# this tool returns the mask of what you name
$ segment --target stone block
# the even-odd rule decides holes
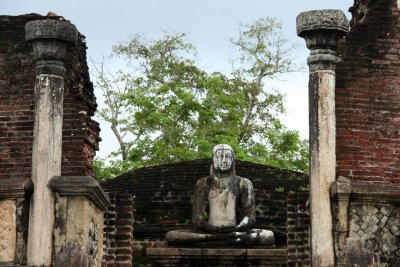
[[[81,248],[79,243],[75,240],[73,241],[67,242],[62,248],[59,254],[55,258],[53,262],[53,267],[72,267],[76,266],[85,267],[90,267],[95,266],[94,260],[89,255],[84,253]]]
[[[102,253],[103,247],[103,211],[99,209],[96,205],[87,198],[83,196],[68,196],[64,197],[56,196],[56,223],[54,231],[55,249],[54,253],[55,257],[59,257],[67,245],[72,242],[79,244],[80,249],[79,253],[83,255],[87,255],[95,262],[95,266],[101,266]]]
[[[0,203],[0,262],[14,262],[15,255],[16,251],[16,204],[15,200],[2,200]]]
[[[337,263],[339,267],[356,266],[361,266],[370,267],[377,266],[375,260],[373,251],[369,250],[364,247],[363,240],[358,238],[348,238],[345,246],[338,254],[338,261]]]

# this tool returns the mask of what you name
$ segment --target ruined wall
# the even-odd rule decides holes
[[[311,261],[310,260],[310,242],[309,238],[310,218],[309,209],[306,204],[309,198],[309,193],[295,193],[291,192],[288,194],[287,207],[287,225],[286,223],[288,237],[287,238],[287,251],[288,265],[289,267],[302,266],[309,266]]]
[[[1,239],[0,247],[5,244],[6,249],[1,249],[0,261],[23,265],[27,264],[27,247],[30,201],[30,195],[33,190],[31,175],[34,116],[35,103],[34,90],[36,77],[32,45],[25,40],[25,25],[28,21],[45,19],[45,17],[35,14],[18,16],[0,16],[0,204],[15,209],[14,215],[8,219],[4,217],[0,228],[0,232],[9,229],[16,231],[12,235],[12,240]],[[66,64],[67,71],[65,80],[64,101],[62,167],[62,174],[66,176],[94,176],[92,169],[92,161],[99,142],[99,125],[91,119],[96,109],[96,104],[86,62],[86,48],[84,36],[80,35],[78,40],[70,52]],[[3,253],[7,253],[14,256],[8,257]],[[54,16],[53,19],[61,19]]]
[[[34,93],[35,77],[32,46],[25,41],[25,22],[37,19],[44,19],[44,17],[36,14],[19,16],[0,16],[0,179],[30,179],[33,133],[34,105]],[[89,79],[88,68],[86,62],[86,47],[84,35],[80,35],[78,43],[72,50],[72,56],[68,59],[65,83],[64,102],[62,174],[67,176],[82,175],[94,176],[92,169],[92,162],[95,152],[98,148],[99,136],[99,124],[90,118],[96,109],[96,101],[93,91],[93,86]]]
[[[351,29],[344,43],[338,52],[343,60],[337,65],[336,100],[337,150],[337,175],[346,177],[354,181],[400,183],[400,121],[400,34],[400,27],[398,1],[393,0],[387,1],[357,0],[351,9],[353,16]]]
[[[380,266],[398,266],[400,257],[399,243],[400,235],[398,225],[399,221],[400,175],[400,20],[399,2],[395,0],[380,1],[374,0],[356,0],[350,11],[352,12],[351,29],[338,51],[342,58],[336,69],[337,74],[336,91],[337,161],[337,177],[342,176],[349,179],[348,192],[337,192],[338,199],[333,197],[334,229],[338,262],[348,266],[349,262],[361,262],[366,259],[366,255],[375,255],[376,261],[380,261]],[[364,245],[357,255],[354,251],[355,243]],[[351,239],[340,241],[340,235]],[[340,214],[340,209],[344,210],[348,209],[348,212]]]
[[[103,256],[102,265],[106,267],[111,266],[131,266],[133,258],[132,241],[133,243],[133,213],[134,211],[132,195],[128,194],[120,194],[110,193],[109,195],[111,204],[104,216],[104,242],[103,246],[104,250]]]

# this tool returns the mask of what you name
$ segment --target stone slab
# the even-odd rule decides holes
[[[359,202],[362,203],[367,202],[378,203],[383,203],[400,204],[400,184],[386,183],[379,183],[357,182],[351,182],[351,189],[350,193],[351,201]],[[330,189],[331,197],[335,197],[338,193],[337,182],[332,184]]]
[[[33,184],[31,179],[4,179],[0,180],[0,200],[9,199],[22,198],[29,197],[33,191]]]
[[[340,10],[327,9],[323,10],[314,10],[300,13],[296,18],[297,32],[298,36],[303,36],[305,32],[319,30],[317,31],[326,30],[330,30],[348,32],[349,30],[349,23],[347,19],[345,14]]]
[[[146,253],[147,255],[156,266],[286,266],[287,262],[287,253],[286,249],[257,249],[235,248],[176,248],[167,247],[163,248],[147,248]]]
[[[15,200],[4,200],[0,202],[0,262],[14,262],[15,252],[16,254],[16,205]]]
[[[80,248],[78,252],[82,255],[90,258],[94,262],[94,266],[101,266],[102,253],[103,249],[103,230],[104,226],[103,221],[103,211],[96,206],[93,202],[84,196],[73,196],[61,197],[56,194],[56,222],[54,232],[54,251],[57,257],[63,253],[62,248],[69,245],[69,246],[74,245],[70,248],[74,251],[76,245],[70,242],[74,242],[79,245]],[[63,265],[67,267],[71,265]]]
[[[25,37],[27,41],[30,41],[40,39],[51,39],[62,40],[68,42],[72,42],[72,43],[76,41],[78,35],[76,27],[68,21],[51,19],[44,20],[37,20],[31,21],[26,23],[25,29],[26,35]]]
[[[50,179],[49,186],[53,191],[58,192],[60,196],[84,196],[91,200],[97,207],[104,211],[110,206],[110,202],[108,196],[104,191],[98,181],[89,176],[57,176]]]

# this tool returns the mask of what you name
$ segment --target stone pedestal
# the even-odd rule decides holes
[[[286,249],[262,249],[228,248],[148,248],[146,251],[147,256],[158,266],[168,267],[183,266],[241,266],[264,266],[275,267],[286,266],[287,262],[287,254]]]
[[[308,61],[310,71],[309,84],[310,156],[310,198],[312,266],[334,266],[334,248],[332,232],[332,219],[329,189],[331,183],[335,181],[336,156],[335,151],[336,141],[335,133],[336,129],[335,122],[335,67],[338,60],[336,53],[337,42],[349,29],[348,21],[341,10],[319,10],[301,13],[297,18],[297,32],[299,36],[304,38],[307,46],[310,50]]]
[[[65,267],[71,266],[101,266],[103,247],[103,230],[104,226],[103,219],[105,210],[110,204],[107,197],[97,181],[90,177],[55,177],[50,181],[49,186],[55,193],[56,197],[55,202],[55,212],[54,239],[53,265]]]
[[[26,35],[26,40],[32,42],[36,66],[35,103],[34,140],[32,151],[32,181],[34,185],[34,192],[31,199],[30,210],[27,258],[29,266],[50,266],[52,261],[52,244],[54,219],[54,194],[47,185],[52,177],[61,175],[62,131],[63,111],[64,77],[66,70],[64,64],[67,54],[68,46],[76,42],[77,32],[75,26],[66,21],[49,19],[28,22],[25,27]]]

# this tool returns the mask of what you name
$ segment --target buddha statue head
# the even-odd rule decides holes
[[[235,167],[235,161],[234,152],[231,146],[226,144],[217,144],[213,149],[213,154],[212,173],[218,176],[218,174],[234,174],[235,170],[234,165]]]

